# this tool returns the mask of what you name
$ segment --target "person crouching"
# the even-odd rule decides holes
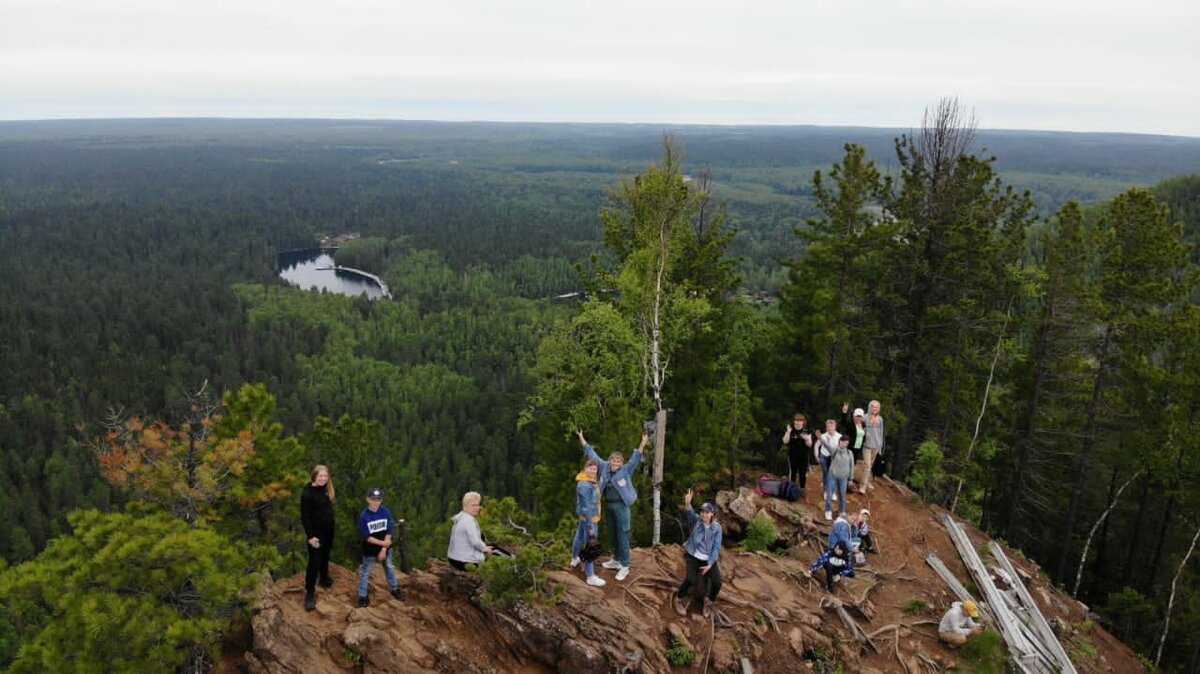
[[[710,503],[705,503],[701,506],[699,515],[692,509],[693,490],[689,489],[685,495],[684,506],[691,528],[691,532],[684,545],[685,551],[686,576],[673,599],[674,608],[681,615],[686,616],[690,591],[695,583],[707,579],[708,588],[703,605],[702,612],[705,617],[710,617],[722,584],[718,562],[722,542],[723,532],[721,525],[715,521],[715,507]]]
[[[845,542],[839,540],[810,567],[810,575],[814,574],[823,568],[826,574],[826,590],[832,594],[835,590],[835,583],[840,582],[842,577],[854,577],[855,573],[854,557]]]

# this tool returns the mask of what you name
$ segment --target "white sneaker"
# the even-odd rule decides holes
[[[832,512],[830,511],[826,511],[825,514],[825,519],[828,520],[832,520]]]
[[[579,557],[573,557],[570,562],[569,566],[570,568],[574,568],[580,564],[581,560]]]
[[[610,559],[602,564],[602,568],[609,569],[619,569],[623,567],[620,562],[614,559]]]
[[[629,575],[630,571],[630,567],[626,566],[621,566],[616,575],[616,581],[623,581]]]
[[[589,585],[599,587],[606,585],[606,581],[596,575],[592,575],[587,578],[586,583]]]
[[[832,496],[832,501],[836,503],[838,500],[838,493],[834,493],[830,496]]]

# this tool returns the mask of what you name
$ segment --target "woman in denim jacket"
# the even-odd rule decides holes
[[[690,592],[694,584],[707,579],[708,589],[704,600],[702,612],[705,617],[710,617],[722,584],[718,563],[722,543],[723,531],[721,525],[715,521],[715,507],[710,503],[705,503],[701,506],[699,516],[692,507],[693,490],[689,489],[685,495],[684,507],[692,530],[684,545],[685,551],[686,577],[673,599],[675,610],[681,615],[686,616]]]
[[[597,480],[599,469],[599,462],[589,458],[576,476],[577,490],[576,514],[578,521],[577,533],[573,541],[571,567],[573,568],[579,564],[581,551],[590,539],[598,539],[598,523],[600,519],[600,493]],[[593,559],[584,562],[584,568],[587,578],[587,584],[598,587],[607,583],[595,574]]]

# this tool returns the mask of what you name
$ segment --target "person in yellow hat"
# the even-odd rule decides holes
[[[961,646],[970,638],[980,633],[983,628],[980,624],[975,622],[980,616],[977,604],[972,600],[960,602],[954,602],[942,618],[939,625],[939,638],[944,642],[954,647]]]

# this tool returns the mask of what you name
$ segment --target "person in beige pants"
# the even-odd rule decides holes
[[[884,420],[880,413],[881,405],[878,400],[872,400],[868,406],[868,413],[863,423],[866,433],[866,437],[863,444],[863,475],[859,483],[861,493],[866,493],[869,488],[873,488],[871,482],[873,465],[875,458],[883,454],[884,432]]]

